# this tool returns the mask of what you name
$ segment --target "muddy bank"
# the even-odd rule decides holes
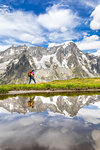
[[[31,94],[31,93],[35,94],[36,93],[37,94],[38,93],[42,94],[40,93],[45,93],[43,94],[48,93],[67,93],[78,92],[76,93],[81,92],[100,92],[100,89],[80,89],[76,90],[72,89],[73,90],[27,90],[13,91],[9,91],[8,93],[0,94],[1,95],[12,95],[25,94]]]

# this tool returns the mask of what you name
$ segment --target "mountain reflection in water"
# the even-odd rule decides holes
[[[84,96],[76,96],[72,97],[62,96],[46,97],[40,96],[22,97],[18,96],[14,97],[10,97],[4,100],[0,100],[0,150],[24,150],[28,149],[33,150],[85,150],[100,150],[100,96],[98,95],[91,96],[87,96],[83,95]]]

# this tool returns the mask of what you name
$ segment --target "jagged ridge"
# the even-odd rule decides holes
[[[100,76],[100,58],[96,56],[85,54],[80,50],[78,48],[75,43],[71,42],[67,45],[63,44],[64,45],[55,46],[48,50],[45,48],[37,46],[38,47],[27,47],[26,45],[22,46],[15,47],[13,46],[3,52],[0,52],[0,69],[1,67],[0,76],[0,83],[4,84],[13,83],[27,83],[28,79],[27,74],[28,70],[34,68],[35,70],[35,77],[38,83],[39,82],[45,82],[55,80],[63,80],[72,78],[76,77],[78,78],[91,77]]]

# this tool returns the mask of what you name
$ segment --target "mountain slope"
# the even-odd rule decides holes
[[[13,46],[5,51],[0,53],[0,69],[1,67],[0,76],[0,83],[4,84],[13,83],[28,83],[28,78],[27,76],[28,70],[35,68],[35,77],[37,82],[45,82],[55,80],[63,80],[75,77],[79,78],[100,76],[100,58],[96,56],[85,54],[80,50],[78,48],[75,43],[71,42],[67,45],[63,44],[64,45],[55,46],[48,50],[45,48],[37,46],[38,47],[27,47],[26,45],[22,46],[15,47]]]

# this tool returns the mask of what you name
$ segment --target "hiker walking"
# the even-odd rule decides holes
[[[34,83],[36,83],[34,76],[34,70],[29,70],[28,75],[30,77],[29,81],[29,85],[31,83],[31,79],[33,79]]]

